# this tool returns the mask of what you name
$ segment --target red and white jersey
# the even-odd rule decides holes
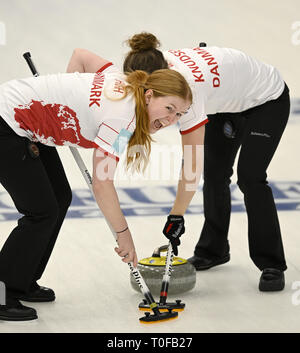
[[[241,112],[269,101],[278,98],[284,89],[284,82],[277,69],[269,65],[263,63],[235,49],[212,47],[198,47],[194,48],[165,51],[163,54],[168,63],[170,68],[180,72],[187,80],[193,92],[193,104],[184,121],[182,121],[181,130],[189,130],[200,118],[205,119],[207,114],[212,114],[224,112]]]
[[[39,142],[51,146],[61,146],[66,145],[87,148],[101,148],[118,159],[135,129],[136,124],[135,109],[135,100],[132,94],[122,99],[124,92],[122,86],[126,77],[114,66],[110,63],[101,68],[97,73],[71,73],[55,74],[10,81],[0,85],[0,115],[17,134],[28,138],[33,141]]]

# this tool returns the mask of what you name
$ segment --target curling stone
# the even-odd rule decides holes
[[[151,257],[140,260],[137,267],[150,290],[155,295],[160,295],[162,280],[164,274],[166,262],[166,256],[161,256],[161,252],[167,251],[169,245],[165,245],[155,249]],[[190,264],[187,260],[180,257],[173,257],[172,270],[168,292],[169,295],[182,293],[190,290],[194,288],[196,281],[196,271],[194,266]],[[140,292],[140,290],[132,274],[130,274],[130,282],[133,289]]]

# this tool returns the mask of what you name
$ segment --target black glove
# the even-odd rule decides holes
[[[179,215],[169,215],[166,223],[163,230],[163,234],[169,239],[172,245],[173,251],[176,256],[178,255],[178,251],[177,247],[181,244],[179,237],[185,232],[184,221],[184,217]]]

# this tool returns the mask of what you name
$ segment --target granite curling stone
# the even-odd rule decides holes
[[[167,251],[169,245],[165,245],[155,249],[151,257],[140,260],[137,267],[150,290],[153,295],[160,295],[162,280],[165,270],[166,256],[161,256],[161,252]],[[168,292],[171,295],[186,292],[194,288],[196,283],[196,270],[194,266],[189,263],[186,259],[174,256],[172,264],[172,270]],[[132,274],[130,274],[130,281],[132,288],[138,292],[141,292]]]

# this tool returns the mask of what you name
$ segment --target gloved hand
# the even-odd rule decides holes
[[[163,234],[169,239],[172,245],[173,251],[175,256],[179,255],[178,254],[178,248],[177,248],[180,244],[180,236],[185,233],[184,221],[184,217],[180,215],[169,215],[166,223],[163,230]]]

